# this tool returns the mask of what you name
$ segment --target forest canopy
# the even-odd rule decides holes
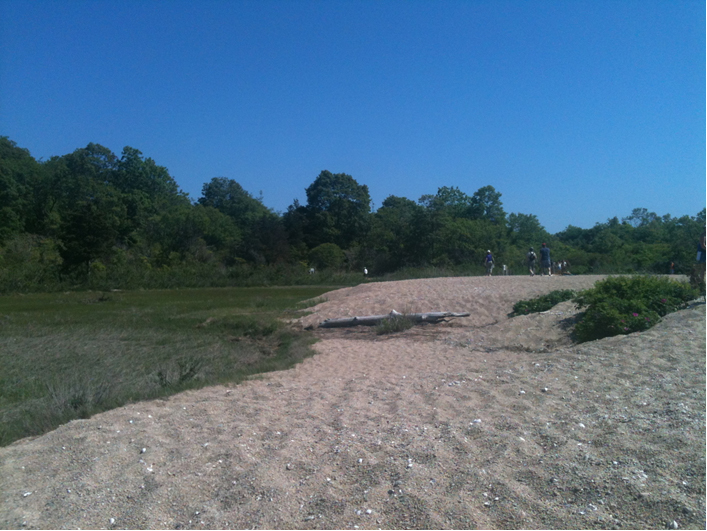
[[[676,273],[688,273],[694,262],[698,241],[705,228],[705,211],[677,218],[636,208],[625,218],[615,217],[588,229],[571,226],[556,234],[549,234],[532,213],[505,213],[500,192],[488,184],[469,194],[452,185],[415,199],[390,195],[374,213],[368,187],[347,174],[323,170],[306,190],[306,205],[294,200],[285,213],[275,213],[233,179],[218,176],[203,185],[201,197],[193,200],[183,193],[167,169],[133,147],[125,147],[119,157],[102,145],[92,143],[71,153],[40,162],[7,137],[0,137],[0,292],[62,289],[66,287],[145,287],[203,285],[237,285],[265,270],[272,272],[263,282],[294,282],[311,270],[361,271],[365,265],[372,275],[381,275],[407,268],[438,267],[480,273],[485,251],[492,248],[497,264],[506,264],[512,274],[524,274],[527,249],[546,241],[554,259],[569,261],[572,273],[668,273],[672,262]]]

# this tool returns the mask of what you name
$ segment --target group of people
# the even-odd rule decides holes
[[[557,269],[561,274],[569,272],[569,263],[565,260],[553,263],[550,257],[550,249],[545,242],[540,248],[540,275],[542,276],[547,275],[552,277],[553,269]],[[535,270],[538,258],[538,254],[535,254],[535,250],[531,247],[526,256],[528,263],[528,269],[531,277],[535,277]]]
[[[550,251],[546,243],[542,243],[541,247],[539,251],[540,255],[539,257],[541,272],[542,277],[545,275],[552,276],[555,270],[561,274],[569,274],[569,262],[566,260],[555,262],[551,261]],[[538,259],[533,247],[530,247],[529,251],[526,256],[528,268],[531,276],[536,275],[536,266]],[[484,264],[486,269],[486,275],[491,277],[495,263],[492,252],[488,250],[484,260]],[[506,265],[503,265],[505,275],[507,272]]]

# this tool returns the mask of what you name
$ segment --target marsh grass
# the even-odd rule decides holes
[[[295,317],[305,301],[316,298],[329,289],[321,287],[293,287],[289,288],[223,288],[114,292],[85,292],[0,296],[0,446],[20,438],[43,433],[73,419],[82,418],[134,401],[163,397],[187,389],[222,383],[237,383],[254,374],[287,368],[310,355],[311,336],[288,328],[283,319]]]

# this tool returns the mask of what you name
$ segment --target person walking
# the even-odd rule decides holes
[[[546,243],[542,243],[540,251],[541,271],[541,275],[544,276],[546,269],[549,276],[552,276],[552,264],[550,256],[550,250],[547,246]]]
[[[705,230],[702,235],[698,246],[697,259],[697,269],[700,286],[705,286],[705,281],[707,261],[707,226]]]
[[[494,265],[494,259],[490,250],[488,250],[484,262],[484,264],[486,268],[486,276],[491,276]]]
[[[535,276],[535,272],[537,256],[535,252],[533,247],[530,247],[529,251],[527,254],[527,259],[529,271],[531,276]]]

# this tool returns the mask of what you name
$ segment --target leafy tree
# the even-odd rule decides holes
[[[677,273],[688,273],[693,265],[697,243],[704,230],[705,209],[694,216],[670,217],[638,208],[621,220],[616,216],[587,230],[571,226],[552,237],[533,214],[505,214],[499,193],[491,185],[478,189],[471,198],[457,187],[439,187],[435,195],[423,195],[417,203],[403,197],[389,196],[375,214],[371,214],[368,188],[347,175],[323,171],[307,189],[307,205],[294,202],[281,217],[270,210],[233,180],[219,176],[204,185],[202,197],[193,205],[166,169],[134,148],[125,147],[119,159],[107,148],[95,143],[41,163],[7,137],[0,139],[0,289],[23,289],[61,283],[59,270],[77,272],[90,281],[98,278],[88,272],[102,272],[110,279],[134,270],[139,276],[151,266],[192,267],[194,261],[211,264],[198,270],[222,271],[220,267],[248,261],[258,264],[313,260],[320,267],[361,266],[381,272],[408,266],[480,263],[487,248],[492,250],[498,262],[516,267],[524,264],[527,247],[547,240],[556,259],[569,259],[574,273],[628,272],[645,271],[665,274],[673,261]]]
[[[251,257],[256,261],[270,264],[288,262],[291,258],[290,248],[286,231],[281,218],[272,213],[267,213],[256,220],[251,227],[247,247]]]
[[[406,198],[391,195],[384,200],[382,205],[372,217],[371,230],[366,241],[366,246],[370,251],[371,256],[365,261],[371,264],[374,271],[380,272],[394,270],[404,265],[410,265],[416,262],[414,254],[415,244],[414,237],[416,224],[423,210],[423,207]]]
[[[369,230],[370,222],[370,197],[367,185],[360,185],[349,175],[342,173],[334,174],[324,169],[306,190],[307,198],[307,213],[309,225],[309,246],[313,247],[322,243],[335,243],[341,248],[347,248],[357,241],[363,239]]]
[[[88,274],[88,266],[92,260],[103,259],[110,256],[112,249],[124,234],[126,217],[125,208],[118,194],[112,189],[95,187],[93,193],[76,201],[71,209],[64,214],[61,220],[58,234],[62,244],[60,251],[66,270],[75,270],[83,274]]]
[[[33,182],[38,178],[41,171],[41,167],[26,149],[19,148],[15,142],[4,136],[0,136],[0,244],[13,234],[17,234],[25,231],[25,221],[27,217],[27,211],[31,206],[29,195]]]
[[[153,260],[158,266],[179,261],[209,262],[218,258],[227,263],[233,263],[236,257],[236,253],[242,238],[242,234],[233,220],[213,207],[187,204],[167,209],[151,220],[149,228],[150,240],[154,253]]]
[[[309,249],[306,242],[308,240],[309,226],[308,212],[306,207],[301,205],[296,198],[293,203],[282,216],[282,224],[289,247],[291,257],[295,260],[303,261],[307,259]]]
[[[630,216],[623,218],[622,217],[622,221],[628,223],[635,228],[647,225],[655,221],[660,220],[656,213],[650,212],[645,208],[634,208]]]
[[[472,220],[460,218],[450,218],[440,227],[435,236],[435,245],[433,263],[440,265],[454,264],[473,263],[477,255],[481,252],[478,246],[480,244],[479,240],[482,236],[479,230],[480,228],[477,220]]]
[[[445,187],[439,187],[436,196],[426,195],[422,196],[418,202],[430,211],[441,213],[456,218],[472,218],[472,198],[456,187]]]
[[[310,251],[309,256],[310,262],[316,267],[322,269],[328,268],[335,269],[341,267],[345,258],[343,251],[335,244],[331,243],[325,243],[316,247]]]
[[[176,204],[188,205],[188,199],[185,194],[180,191],[176,182],[165,167],[157,165],[153,159],[143,157],[140,151],[127,145],[123,150],[120,160],[116,162],[115,171],[111,172],[109,181],[115,188],[121,192],[126,207],[132,230],[138,231],[145,227],[148,219],[159,212]]]
[[[279,217],[262,204],[262,200],[254,197],[243,189],[241,185],[234,180],[223,177],[218,177],[203,185],[202,196],[198,201],[200,205],[212,207],[231,218],[242,234],[242,241],[239,250],[241,257],[257,263],[271,263],[288,259],[289,253],[286,232]]]
[[[506,219],[506,214],[500,201],[501,193],[496,191],[493,186],[488,185],[477,190],[473,195],[470,201],[471,205],[472,219],[485,219],[496,225],[505,225]]]
[[[209,182],[204,184],[202,188],[202,196],[197,202],[202,205],[215,208],[233,219],[237,226],[244,228],[250,227],[255,221],[264,215],[271,214],[270,210],[262,204],[260,199],[253,198],[251,194],[244,190],[240,184],[234,180],[224,177],[215,177]]]
[[[550,241],[550,235],[540,223],[536,215],[532,214],[511,213],[508,218],[508,232],[511,244],[522,247],[538,246],[540,243]]]
[[[176,182],[165,167],[157,165],[153,159],[143,157],[142,152],[127,145],[123,150],[121,158],[116,165],[116,170],[112,175],[111,183],[119,190],[124,193],[142,192],[148,197],[154,200],[158,198],[171,198],[179,195],[179,189]]]

